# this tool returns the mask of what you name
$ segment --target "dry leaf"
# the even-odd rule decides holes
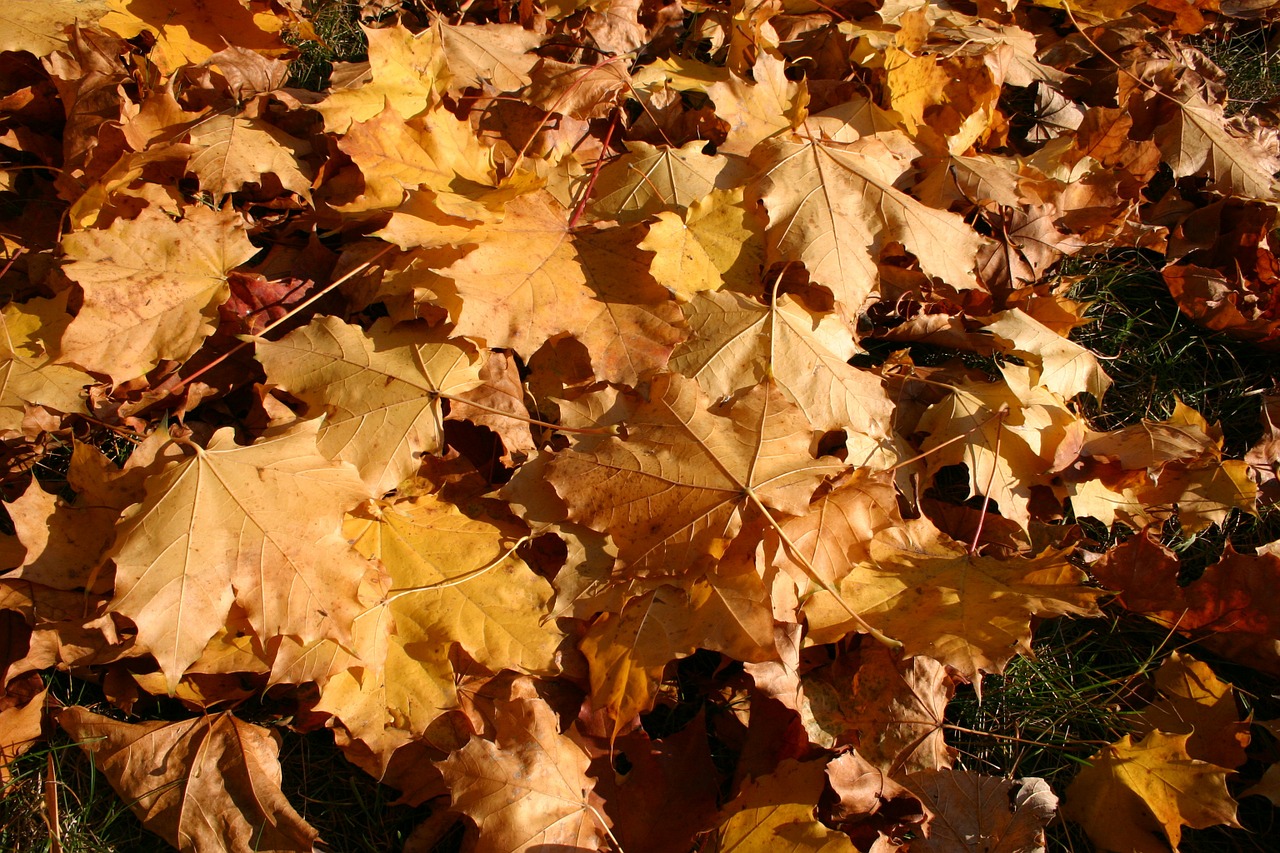
[[[554,712],[535,692],[531,679],[519,679],[512,685],[510,698],[498,703],[493,740],[475,737],[439,765],[450,787],[453,808],[471,817],[478,827],[483,847],[496,853],[512,853],[558,846],[572,850],[604,850],[605,823],[590,799],[593,781],[585,774],[590,761],[577,745],[559,733]]]
[[[77,706],[61,710],[58,723],[92,757],[95,767],[102,772],[147,827],[179,850],[276,851],[311,851],[318,834],[300,816],[280,791],[282,775],[278,759],[279,745],[274,732],[240,720],[228,712],[169,724],[163,721],[134,724],[120,722]]]
[[[1186,745],[1189,736],[1152,731],[1137,744],[1128,735],[1099,752],[1069,786],[1063,807],[1063,815],[1082,824],[1095,844],[1111,850],[1158,851],[1179,848],[1183,825],[1198,829],[1217,824],[1236,826],[1236,804],[1227,792],[1225,781],[1228,770],[1187,756]]]
[[[117,220],[108,229],[75,232],[64,237],[63,249],[70,262],[63,270],[84,292],[84,303],[61,339],[61,359],[121,382],[144,375],[162,359],[184,360],[194,353],[204,338],[213,333],[216,309],[228,296],[227,274],[257,252],[245,235],[240,215],[228,208],[219,212],[196,206],[177,222],[150,208],[135,220]],[[140,302],[134,294],[144,288],[150,296]]]
[[[388,492],[417,469],[422,453],[438,453],[442,446],[444,396],[468,391],[481,384],[477,355],[437,332],[422,326],[378,327],[372,337],[334,317],[323,317],[275,342],[257,339],[257,356],[266,368],[268,380],[306,402],[312,415],[326,415],[318,439],[318,450],[329,458],[354,464],[375,494]]]
[[[130,618],[137,625],[139,641],[157,657],[170,690],[225,621],[233,601],[243,606],[260,641],[284,634],[307,640],[329,637],[341,642],[349,639],[351,623],[361,609],[355,595],[366,564],[337,537],[342,514],[369,494],[351,466],[331,462],[316,451],[317,421],[301,421],[288,431],[247,446],[237,446],[230,428],[217,432],[206,448],[188,444],[184,461],[173,463],[148,481],[146,497],[123,517],[108,557],[116,563],[116,585],[110,608]]]

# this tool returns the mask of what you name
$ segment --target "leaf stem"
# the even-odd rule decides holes
[[[464,398],[451,396],[444,393],[438,393],[439,398],[448,400],[452,403],[459,403],[474,407],[493,414],[510,418],[518,421],[559,431],[577,434],[592,435],[612,435],[616,434],[613,426],[592,428],[578,427],[570,427],[532,418],[528,418],[471,401]]]
[[[597,158],[587,185],[584,190],[583,194],[573,212],[567,226],[570,229],[574,228],[581,218],[590,199],[610,145],[613,134],[619,122],[620,112],[619,108],[615,107],[602,144],[601,155]]]
[[[984,491],[980,514],[973,540],[969,548],[970,555],[976,554],[990,501],[991,488],[997,472],[993,463],[991,473]],[[995,415],[997,419],[995,445],[992,454],[998,459],[1002,437],[1004,420],[1009,412],[1008,404],[1003,404]]]
[[[415,593],[435,591],[457,586],[474,579],[490,571],[502,563],[509,557],[523,544],[529,541],[530,537],[526,535],[518,540],[508,549],[492,561],[480,567],[446,579],[429,584],[419,586],[389,589],[385,603],[389,604],[402,596]]]
[[[261,330],[259,336],[265,335],[299,313],[330,292],[355,276],[363,272],[397,246],[388,245],[369,259],[353,268],[344,275],[317,291]],[[253,343],[252,338],[241,342],[191,375],[179,381],[170,389],[170,393],[175,393],[194,380]]]

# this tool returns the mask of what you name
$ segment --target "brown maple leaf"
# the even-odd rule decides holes
[[[820,478],[841,469],[833,460],[815,460],[809,453],[810,429],[802,415],[770,384],[760,385],[724,412],[708,412],[696,384],[678,374],[663,374],[651,381],[647,398],[626,419],[627,437],[588,443],[552,458],[546,475],[569,508],[569,519],[610,533],[618,547],[620,560],[631,572],[646,575],[675,575],[695,572],[718,554],[747,526],[763,529],[774,514],[801,515]]]
[[[217,432],[206,448],[187,443],[188,456],[149,479],[143,502],[134,505],[118,525],[115,544],[107,555],[117,565],[111,609],[130,618],[137,625],[139,642],[154,654],[172,692],[183,673],[225,621],[233,601],[241,605],[261,642],[284,633],[305,640],[327,637],[346,642],[360,606],[355,593],[367,568],[362,558],[337,537],[342,513],[370,495],[351,466],[331,462],[316,451],[317,421],[311,420],[249,446],[237,446],[230,428]]]
[[[607,825],[590,797],[594,783],[586,774],[590,759],[574,742],[559,733],[554,712],[537,694],[531,679],[518,679],[512,684],[509,697],[498,703],[493,739],[474,737],[438,765],[451,789],[452,807],[474,819],[485,849],[501,853],[536,850],[554,846],[569,850],[603,850]]]
[[[185,360],[197,350],[204,338],[213,333],[216,308],[228,297],[227,274],[257,252],[246,237],[240,215],[230,208],[217,212],[205,207],[192,207],[180,222],[150,208],[134,220],[117,220],[107,229],[73,232],[62,240],[68,263],[63,270],[80,287],[84,295],[83,304],[62,337],[60,360],[108,375],[117,383],[144,375],[162,359]]]
[[[227,712],[173,723],[155,721],[135,724],[120,722],[77,706],[61,710],[58,723],[92,758],[94,763],[147,827],[181,851],[213,850],[248,851],[311,851],[318,835],[287,801],[280,789],[282,774],[278,759],[279,743],[275,732],[244,722]]]

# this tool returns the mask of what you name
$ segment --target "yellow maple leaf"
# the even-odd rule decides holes
[[[1136,744],[1128,735],[1098,752],[1069,786],[1063,807],[1063,815],[1082,824],[1095,844],[1110,850],[1131,850],[1137,853],[1161,853],[1180,844],[1183,826],[1202,828],[1219,824],[1237,827],[1235,802],[1227,792],[1225,779],[1230,770],[1190,758],[1185,749],[1190,734],[1171,734],[1153,730]]]

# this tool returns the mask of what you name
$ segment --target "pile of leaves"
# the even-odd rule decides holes
[[[1168,288],[1191,317],[1262,347],[1280,347],[1273,234],[1280,135],[1256,117],[1226,117],[1223,74],[1187,39],[1225,20],[1269,20],[1269,0],[982,0],[933,5],[871,0],[556,0],[387,8],[367,30],[368,62],[337,64],[321,93],[288,86],[293,45],[317,38],[299,4],[282,1],[20,0],[0,11],[0,238],[3,242],[3,490],[13,533],[0,539],[0,761],[14,758],[56,725],[76,739],[149,828],[183,850],[310,850],[324,843],[280,792],[279,729],[329,730],[347,758],[414,804],[431,802],[439,814],[416,837],[421,850],[462,815],[479,850],[1034,850],[1059,811],[1111,851],[1176,849],[1184,828],[1236,823],[1236,795],[1280,798],[1271,722],[1243,720],[1232,687],[1189,653],[1167,659],[1131,734],[1101,749],[1067,789],[956,770],[943,723],[948,699],[1026,652],[1039,619],[1094,615],[1108,598],[1248,668],[1280,674],[1280,545],[1227,553],[1188,586],[1159,531],[1168,524],[1195,535],[1280,493],[1280,402],[1267,398],[1268,427],[1246,459],[1225,458],[1221,430],[1184,405],[1167,418],[1096,432],[1080,412],[1110,384],[1098,359],[1067,336],[1089,318],[1048,275],[1064,257],[1125,246],[1160,256]],[[95,681],[116,710],[108,715],[47,700],[52,670]],[[1081,519],[1116,530],[1109,552],[1082,539]],[[704,662],[698,684],[674,675],[691,656]],[[968,358],[920,359],[940,346]]]

